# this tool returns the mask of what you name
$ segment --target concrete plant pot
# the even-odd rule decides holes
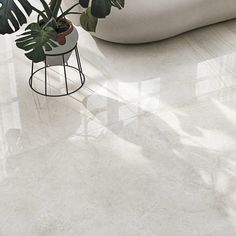
[[[58,43],[58,47],[53,48],[52,51],[46,52],[45,52],[47,56],[46,63],[48,65],[52,66],[63,65],[63,57],[59,55],[61,54],[65,54],[64,57],[64,62],[66,63],[69,59],[71,55],[73,49],[76,45],[78,40],[78,32],[75,26],[69,20],[69,24],[70,26],[67,31],[63,32],[58,34],[57,39]]]

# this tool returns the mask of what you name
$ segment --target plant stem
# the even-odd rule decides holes
[[[42,17],[44,21],[47,21],[49,19],[47,17],[43,12],[31,5],[32,10],[36,12]]]

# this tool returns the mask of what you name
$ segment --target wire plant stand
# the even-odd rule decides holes
[[[69,51],[58,54],[46,54],[46,58],[44,62],[44,66],[40,67],[40,68],[35,70],[35,64],[32,60],[31,73],[31,75],[29,79],[29,85],[32,90],[37,93],[44,96],[51,97],[61,97],[70,95],[76,92],[82,88],[85,82],[85,76],[82,69],[80,57],[77,45],[76,43],[75,47],[70,50]],[[50,93],[49,90],[50,86],[49,81],[49,77],[48,73],[50,68],[57,67],[55,66],[59,66],[63,68],[63,69],[64,91],[59,94]],[[76,84],[76,88],[71,89],[68,85],[68,72],[69,68],[70,70],[74,70],[77,72],[78,76]],[[36,78],[36,74],[39,74],[40,71],[43,71],[43,79],[39,79],[44,83],[44,87],[42,91],[37,89],[34,82],[40,78]],[[76,64],[77,65],[71,65],[66,59],[66,55],[71,54],[75,52]],[[49,62],[52,57],[62,58],[61,59],[61,64],[59,65],[50,65]]]

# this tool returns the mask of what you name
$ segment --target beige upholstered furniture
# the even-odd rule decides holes
[[[236,17],[236,0],[144,0],[126,0],[126,5],[124,9],[120,11],[116,9],[113,9],[112,14],[104,20],[100,20],[95,36],[102,39],[109,41],[121,43],[141,43],[155,41],[165,39],[196,28],[223,21]],[[71,2],[78,0],[66,0],[66,4],[71,4]]]

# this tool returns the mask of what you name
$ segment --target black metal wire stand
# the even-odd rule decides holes
[[[75,47],[68,51],[61,54],[46,54],[46,58],[44,62],[44,66],[34,71],[35,66],[34,64],[36,63],[32,62],[31,73],[31,75],[29,79],[29,85],[32,90],[37,93],[44,96],[51,97],[58,97],[67,96],[72,94],[76,92],[82,88],[85,82],[85,76],[82,69],[79,53],[78,48],[76,43]],[[65,93],[57,94],[50,94],[48,90],[50,86],[48,83],[48,70],[50,67],[54,67],[54,65],[48,65],[48,61],[49,57],[56,57],[61,57],[62,62],[61,66],[65,69],[63,69],[65,82]],[[68,84],[67,69],[69,68],[73,69],[77,71],[78,71],[79,76],[78,77],[78,84],[76,87],[78,88],[71,90],[69,89]],[[38,90],[34,86],[35,75],[40,71],[41,71],[44,70],[44,81],[43,79],[44,85],[44,91],[42,92]],[[73,53],[71,52],[75,52],[76,60],[76,66],[70,65],[69,64],[66,60],[65,58],[66,54]]]

